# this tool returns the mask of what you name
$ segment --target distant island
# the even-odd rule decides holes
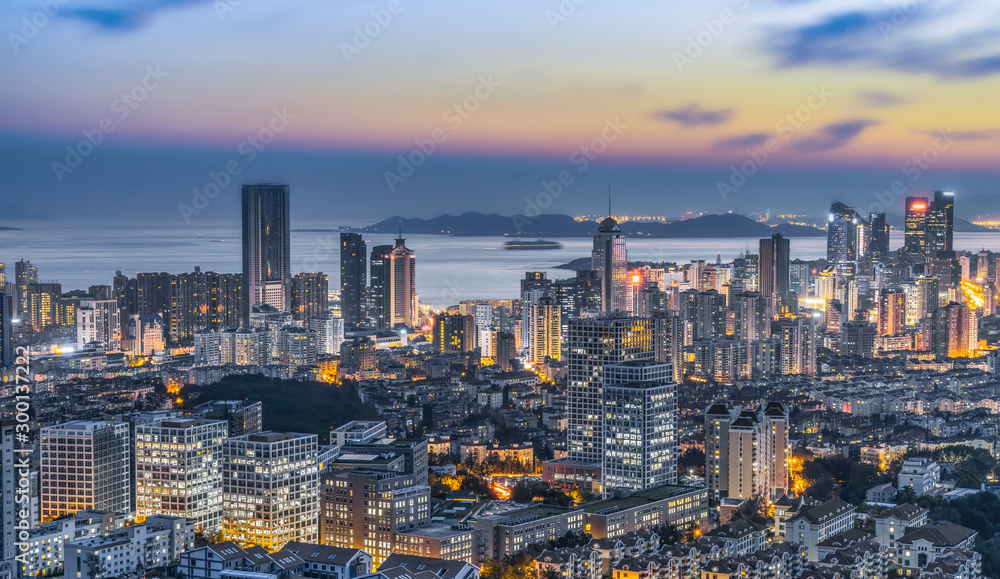
[[[579,221],[568,215],[556,214],[543,214],[532,218],[520,215],[508,216],[468,212],[457,216],[444,215],[430,219],[392,217],[372,225],[351,230],[366,233],[396,234],[401,228],[404,234],[431,234],[461,236],[500,236],[533,238],[546,237],[590,237],[597,229],[598,223],[587,220]],[[624,222],[621,227],[630,238],[756,238],[767,237],[774,233],[781,233],[787,237],[821,237],[826,235],[825,231],[809,226],[786,224],[768,226],[743,215],[731,213],[707,215],[670,223],[654,222]]]
[[[7,231],[21,230],[21,228],[15,227],[4,226],[0,226],[0,230]]]

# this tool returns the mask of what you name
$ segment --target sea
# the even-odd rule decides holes
[[[198,265],[202,271],[241,272],[241,242],[239,226],[177,226],[131,223],[100,226],[55,221],[22,223],[19,230],[0,231],[0,262],[5,263],[7,279],[13,281],[15,260],[28,259],[39,269],[39,280],[61,282],[64,292],[76,289],[86,290],[90,285],[110,284],[117,270],[130,276],[138,272],[190,272]],[[415,251],[417,267],[417,289],[421,303],[442,307],[468,299],[507,299],[519,296],[519,281],[527,271],[544,271],[551,278],[573,277],[574,272],[556,267],[591,254],[591,238],[546,238],[563,244],[563,248],[550,250],[504,250],[505,237],[460,237],[444,235],[405,235],[407,247]],[[756,252],[758,238],[653,239],[636,237],[627,241],[629,260],[684,263],[691,260],[728,261],[748,250]],[[339,284],[339,233],[326,225],[297,225],[291,234],[292,271],[324,272],[329,275],[331,290]],[[1000,233],[955,233],[955,249],[1000,251]],[[813,259],[825,257],[826,237],[791,238],[791,258]],[[393,243],[394,234],[364,234],[369,247]],[[892,231],[892,247],[902,243],[902,232]]]

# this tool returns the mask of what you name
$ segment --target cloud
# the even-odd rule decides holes
[[[675,122],[685,127],[708,126],[720,125],[729,121],[734,111],[733,108],[717,110],[702,110],[699,105],[691,104],[683,109],[677,110],[667,110],[657,111],[651,114],[655,118]]]
[[[938,4],[922,2],[915,10],[904,11],[900,8],[857,9],[837,12],[813,13],[809,20],[786,24],[776,29],[769,30],[763,44],[765,50],[774,56],[776,68],[824,65],[848,67],[852,69],[889,70],[911,74],[932,74],[943,79],[973,78],[1000,73],[1000,58],[995,23],[1000,14],[1000,4],[945,2]]]
[[[800,151],[809,152],[817,152],[830,150],[842,147],[848,144],[866,128],[880,124],[879,122],[870,120],[850,120],[829,125],[820,130],[818,134],[798,141],[792,148]]]
[[[953,131],[949,130],[945,131],[931,130],[913,130],[912,132],[936,137],[944,134],[962,140],[988,140],[1000,138],[1000,129],[984,129],[986,130],[963,131]]]
[[[892,93],[876,90],[870,90],[855,92],[855,96],[863,105],[875,107],[885,107],[901,105],[909,101]]]
[[[141,0],[129,2],[118,1],[116,5],[97,7],[85,7],[66,10],[59,12],[69,17],[84,20],[103,28],[111,30],[131,30],[139,28],[147,24],[156,14],[162,10],[196,4],[206,3],[210,0]]]
[[[713,146],[714,149],[739,149],[761,145],[773,136],[766,133],[752,133],[749,134],[725,138],[716,141]]]

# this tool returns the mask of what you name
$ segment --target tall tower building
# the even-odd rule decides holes
[[[606,489],[640,490],[677,483],[678,444],[676,386],[672,381],[672,364],[647,361],[636,361],[605,366],[603,370],[604,410],[604,456],[602,470],[602,480]]]
[[[401,324],[410,327],[416,326],[418,317],[418,306],[415,279],[415,253],[405,246],[405,240],[401,236],[395,240],[396,244],[390,253],[390,278],[389,282],[390,298],[389,327],[394,328]]]
[[[878,332],[879,336],[895,336],[903,333],[903,329],[906,323],[906,299],[904,291],[899,289],[883,291],[880,296],[879,303]]]
[[[461,353],[470,351],[475,348],[476,337],[474,317],[470,315],[452,314],[440,314],[435,317],[432,346],[434,351],[440,353]]]
[[[937,190],[933,192],[933,198],[926,219],[926,233],[927,237],[925,250],[928,257],[935,257],[938,252],[953,252],[954,210],[954,192]]]
[[[4,293],[0,293],[0,368],[14,366],[16,358],[15,353],[15,346],[13,338],[14,296]]]
[[[783,297],[789,292],[790,242],[780,233],[773,233],[771,238],[759,239],[759,292],[767,299],[774,295]]]
[[[867,253],[871,256],[873,261],[879,262],[887,259],[890,251],[890,232],[885,213],[873,213],[869,214],[869,230],[867,248]]]
[[[115,300],[81,300],[80,306],[76,311],[77,343],[78,349],[91,342],[99,342],[109,351],[121,349],[122,343],[120,311]]]
[[[547,279],[545,272],[526,272],[524,278],[520,280],[520,302],[522,323],[521,328],[521,340],[522,348],[530,353],[533,337],[535,320],[532,314],[535,304],[543,297],[550,296],[554,293],[551,280]]]
[[[548,358],[558,361],[561,357],[562,328],[560,307],[551,296],[544,296],[536,301],[533,305],[530,313],[532,330],[529,353],[530,360],[537,364],[544,362]]]
[[[352,233],[342,232],[340,236],[341,244],[340,254],[341,272],[341,315],[347,324],[358,324],[363,322],[366,317],[367,262],[367,251],[366,244],[360,233]]]
[[[28,261],[22,259],[15,263],[15,277],[17,304],[17,310],[15,314],[23,319],[26,324],[29,310],[29,287],[38,283],[38,269]]]
[[[763,295],[757,292],[745,292],[732,296],[730,309],[734,312],[734,333],[736,338],[740,340],[753,340],[764,339],[770,336],[768,321],[766,303]]]
[[[712,405],[706,411],[706,485],[719,497],[730,497],[747,499],[758,496],[769,502],[779,498],[788,492],[789,425],[787,409],[779,402],[771,402],[755,410],[748,410],[720,403]]]
[[[133,510],[132,497],[133,478],[132,463],[133,443],[128,422],[76,421],[43,428],[40,432],[40,462],[41,518],[47,519],[86,510],[104,510],[120,513],[129,513]],[[75,456],[76,465],[71,471],[64,463],[70,455]]]
[[[781,375],[791,375],[795,374],[814,375],[816,371],[816,334],[815,321],[810,317],[804,316],[796,318],[785,318],[771,322],[771,336],[778,339],[778,349]]]
[[[209,420],[193,418],[162,418],[135,425],[136,440],[135,451],[136,479],[136,515],[141,518],[158,515],[192,518],[198,520],[197,529],[210,532],[222,530],[222,480],[223,444],[228,435],[228,423],[224,420]]]
[[[610,215],[601,222],[598,231],[593,235],[592,270],[596,272],[601,281],[601,296],[602,312],[627,311],[627,276],[628,262],[625,236],[617,222]]]
[[[925,249],[927,237],[927,216],[930,210],[928,197],[906,197],[905,202],[904,244],[903,249],[908,256],[923,257],[926,253]]]
[[[307,322],[324,314],[328,308],[328,276],[322,273],[306,273],[302,272],[295,275],[292,279],[292,298],[291,302],[293,319]]]
[[[280,311],[290,311],[290,245],[289,190],[288,185],[255,184],[242,186],[242,242],[245,324],[249,326],[249,315],[253,307],[262,304],[270,305]]]
[[[608,317],[570,320],[566,359],[568,374],[567,403],[568,425],[568,459],[598,464],[602,462],[604,441],[603,430],[603,368],[608,365],[631,361],[653,361],[655,356],[654,324],[652,320],[648,319],[608,316]]]
[[[318,441],[316,434],[262,432],[229,438],[224,443],[223,485],[223,535],[226,540],[259,545],[270,551],[276,551],[291,540],[314,544],[319,542],[318,524],[320,511],[319,500]]]
[[[370,283],[368,297],[368,315],[376,329],[390,329],[391,293],[390,287],[391,271],[391,253],[394,247],[390,245],[380,245],[372,247],[370,263]]]
[[[838,201],[834,201],[831,206],[827,230],[827,260],[842,277],[854,273],[859,252],[858,235],[858,230],[861,220],[854,209]]]

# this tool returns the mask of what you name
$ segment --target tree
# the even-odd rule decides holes
[[[101,579],[106,574],[106,564],[104,559],[91,552],[85,559],[85,563],[87,570],[87,575],[88,579]]]
[[[663,523],[651,529],[651,531],[659,536],[661,545],[675,545],[684,541],[684,535],[676,526],[669,523]]]

